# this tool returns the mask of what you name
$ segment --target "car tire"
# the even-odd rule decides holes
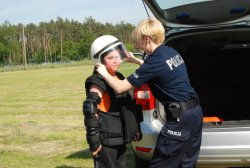
[[[150,163],[149,165],[150,162],[139,158],[138,158],[136,154],[134,153],[135,164],[136,168],[149,168]]]

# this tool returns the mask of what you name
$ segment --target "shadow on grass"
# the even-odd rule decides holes
[[[82,150],[71,154],[66,157],[66,159],[89,159],[91,158],[90,154],[89,149],[84,149],[86,150]],[[58,168],[94,168],[92,167],[88,167],[84,166],[78,167],[63,165],[55,167]]]
[[[93,158],[91,157],[89,149],[84,149],[86,150],[82,150],[71,154],[66,157],[66,159],[89,159]],[[133,168],[135,168],[135,162],[134,157],[132,152],[132,148],[129,146],[127,146],[126,161],[126,167]],[[77,167],[63,166],[59,166],[55,168],[94,168],[92,167],[87,167],[85,166],[81,167]]]
[[[87,149],[83,150],[73,153],[66,157],[66,159],[87,159],[91,158],[91,156],[89,150],[90,149]]]

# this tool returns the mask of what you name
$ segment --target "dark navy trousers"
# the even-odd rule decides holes
[[[172,120],[167,120],[162,129],[157,140],[157,141],[153,157],[150,163],[150,168],[192,168],[196,167],[196,165],[199,154],[201,142],[203,121],[203,114],[202,110],[200,106],[195,106],[197,107],[181,112],[180,117],[180,121]]]

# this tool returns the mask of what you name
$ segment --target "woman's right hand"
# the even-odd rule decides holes
[[[104,77],[108,75],[109,74],[105,66],[106,65],[100,64],[102,63],[98,63],[94,66],[98,67],[96,69],[96,71]]]

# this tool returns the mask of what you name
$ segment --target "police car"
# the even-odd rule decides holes
[[[166,27],[166,44],[176,49],[181,55],[186,64],[192,86],[194,87],[199,96],[200,102],[204,112],[204,123],[201,149],[198,161],[198,167],[225,167],[250,166],[250,109],[248,105],[250,92],[250,76],[249,72],[250,60],[250,0],[177,0],[173,1],[167,0],[144,0],[147,6],[155,16]],[[133,142],[133,148],[135,155],[137,167],[146,167],[152,156],[158,135],[165,121],[165,113],[162,104],[155,99],[148,86],[145,83],[143,86],[134,90],[134,95],[136,102],[142,106],[142,110],[143,120],[140,124],[143,137],[140,142]],[[177,63],[174,60],[168,64],[172,64]]]

